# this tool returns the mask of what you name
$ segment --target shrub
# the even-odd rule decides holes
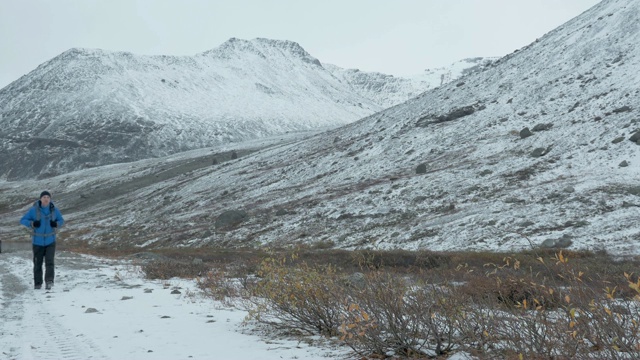
[[[245,276],[244,280],[231,281],[223,276],[228,270],[208,271],[199,282],[217,299],[232,296],[250,299],[251,313],[256,319],[312,334],[338,336],[361,357],[389,357],[420,358],[445,356],[456,351],[466,351],[480,358],[566,359],[577,358],[640,359],[640,280],[631,273],[617,274],[612,270],[604,274],[593,273],[607,262],[603,254],[543,251],[508,255],[492,253],[457,253],[443,254],[424,252],[388,251],[356,251],[349,253],[332,250],[314,252],[307,249],[302,262],[296,253],[266,257],[257,268],[256,277]],[[336,262],[362,272],[345,280],[344,269],[335,267]],[[621,263],[615,266],[618,270],[633,266]]]
[[[361,290],[353,292],[340,329],[342,339],[358,354],[364,356],[374,355],[381,356],[392,354],[396,356],[421,358],[444,355],[461,346],[456,325],[463,320],[462,313],[464,299],[451,295],[456,290],[448,284],[410,285],[407,280],[391,274],[379,271],[368,274],[366,285]]]
[[[263,321],[269,321],[275,319],[284,322],[286,326],[311,333],[316,333],[328,336],[336,335],[340,320],[341,304],[340,287],[336,282],[336,270],[331,266],[311,267],[303,263],[293,266],[287,266],[288,258],[284,257],[280,259],[272,258],[265,259],[261,265],[257,275],[261,278],[254,287],[252,294],[257,297],[253,313],[256,318]],[[292,259],[296,259],[294,254]]]

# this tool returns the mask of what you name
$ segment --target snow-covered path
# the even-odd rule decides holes
[[[266,339],[248,333],[250,329],[241,325],[247,312],[226,308],[209,299],[202,297],[194,282],[184,280],[146,281],[137,267],[127,263],[59,251],[56,260],[56,282],[53,291],[34,290],[32,284],[32,265],[29,250],[8,253],[0,253],[0,359],[57,359],[61,360],[90,359],[319,359],[348,357],[346,349],[331,350],[307,345],[303,342],[277,339]]]

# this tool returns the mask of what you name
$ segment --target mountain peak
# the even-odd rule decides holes
[[[232,37],[218,47],[198,55],[224,59],[228,59],[236,57],[241,57],[247,54],[252,54],[265,59],[283,55],[298,58],[306,62],[321,66],[320,61],[312,56],[296,42],[288,40],[281,40],[262,38],[257,38],[250,40],[241,39]]]

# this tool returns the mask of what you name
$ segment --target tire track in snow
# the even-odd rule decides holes
[[[0,340],[0,346],[9,350],[2,350],[1,354],[9,359],[75,360],[98,359],[108,359],[96,344],[81,334],[76,336],[59,322],[55,310],[55,292],[34,291],[30,285],[31,277],[31,262],[29,253],[15,253],[0,264],[0,274],[2,274],[2,293],[3,305],[0,311],[3,321],[0,326],[0,333],[3,340]]]
[[[5,339],[17,335],[15,330],[19,330],[23,319],[24,307],[21,297],[28,289],[21,279],[11,272],[12,262],[8,261],[9,257],[5,256],[7,259],[3,258],[0,262],[0,320],[0,339]],[[13,342],[5,343],[0,340],[0,353],[3,359],[15,359],[19,357],[18,354],[20,347]]]

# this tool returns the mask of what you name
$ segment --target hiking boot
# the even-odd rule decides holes
[[[45,289],[47,290],[51,290],[52,286],[53,286],[53,282],[47,282],[46,285]]]
[[[42,285],[43,284],[35,284],[34,287],[34,289],[38,290],[41,289]]]

